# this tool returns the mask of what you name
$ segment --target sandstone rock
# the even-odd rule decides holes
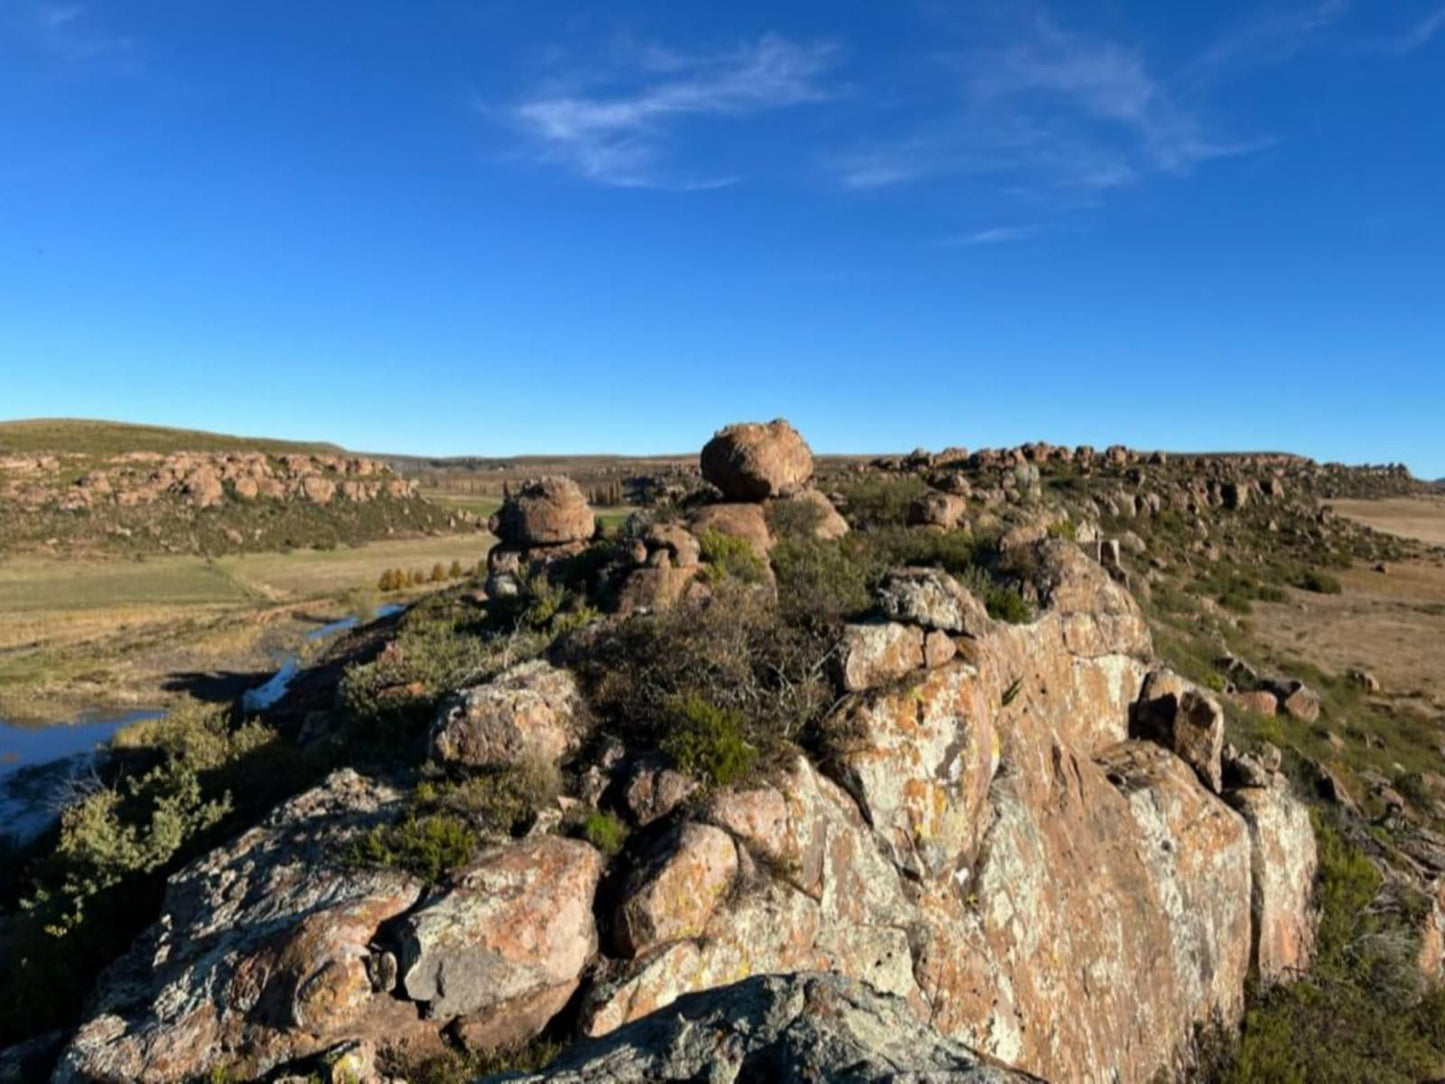
[[[760,501],[789,494],[804,487],[813,475],[812,455],[805,441],[786,421],[779,419],[767,424],[743,423],[729,426],[718,432],[703,448],[700,461],[703,476],[731,501]]]
[[[922,1023],[909,1003],[840,974],[806,973],[760,976],[684,998],[601,1039],[573,1047],[540,1073],[518,1078],[514,1084],[653,1084],[707,1081],[713,1084],[746,1084],[753,1081],[846,1081],[852,1084],[926,1084],[1040,1084],[1035,1077],[1001,1068]]]
[[[924,644],[924,666],[929,669],[934,669],[945,665],[957,655],[958,649],[952,638],[944,631],[935,629],[926,633]]]
[[[670,555],[672,567],[679,569],[693,568],[699,563],[700,545],[696,537],[680,524],[672,523],[652,524],[647,530],[643,540],[649,550],[664,550]]]
[[[1283,712],[1293,718],[1304,722],[1313,723],[1318,719],[1321,709],[1321,703],[1317,694],[1301,681],[1291,679],[1286,681],[1276,681],[1267,683],[1267,689],[1274,694]]]
[[[347,843],[371,825],[400,814],[401,795],[348,769],[279,807],[266,821],[180,871],[167,885],[161,918],[97,984],[86,1018],[63,1055],[54,1079],[61,1084],[102,1081],[168,1084],[201,1077],[228,1052],[237,1054],[232,1066],[239,1075],[258,1077],[274,1066],[320,1052],[351,1037],[382,1036],[390,1043],[441,1044],[434,1026],[417,1020],[413,1006],[375,992],[366,964],[370,945],[384,924],[407,911],[421,897],[422,885],[406,873],[350,867],[342,859]]]
[[[431,729],[431,751],[438,759],[476,767],[529,760],[556,765],[577,749],[581,741],[585,711],[580,690],[571,674],[540,659],[516,665],[488,683],[461,691],[441,708]]]
[[[505,501],[490,523],[491,530],[502,542],[527,547],[586,541],[595,533],[595,516],[577,484],[568,478],[552,476],[527,483]]]
[[[202,467],[197,469],[185,479],[182,490],[196,508],[206,508],[214,506],[223,500],[224,492],[221,482],[215,471],[209,467]]]
[[[923,666],[924,632],[917,627],[893,623],[848,624],[844,629],[838,655],[841,681],[847,691],[861,691],[899,680],[911,672]]]
[[[1291,978],[1307,969],[1312,959],[1315,940],[1315,918],[1312,899],[1317,862],[1315,839],[1307,807],[1290,794],[1285,780],[1277,775],[1270,786],[1236,790],[1227,797],[1231,805],[1242,815],[1249,830],[1252,874],[1251,903],[1253,938],[1253,965],[1263,985]]]
[[[666,816],[698,789],[698,783],[686,775],[671,768],[662,768],[655,765],[642,765],[635,771],[626,788],[624,799],[639,826],[645,826]]]
[[[598,943],[591,903],[605,862],[598,852],[581,841],[548,836],[506,844],[482,855],[447,888],[406,916],[395,931],[401,986],[408,997],[425,1005],[429,1016],[440,1021],[465,1016],[474,1036],[486,1033],[492,1045],[509,1045],[532,1037],[570,995]]]
[[[639,956],[661,944],[681,938],[698,936],[704,932],[721,896],[730,889],[738,867],[736,849],[729,834],[713,826],[688,823],[667,840],[661,853],[627,886],[615,923],[619,950],[629,956]]]
[[[629,573],[618,592],[614,608],[617,613],[624,615],[639,611],[655,612],[672,606],[685,596],[697,577],[699,565],[684,568],[666,567],[648,567],[638,568]]]
[[[1279,706],[1278,698],[1271,692],[1262,689],[1236,693],[1231,695],[1231,699],[1242,708],[1250,712],[1272,718],[1278,714]]]
[[[936,491],[930,491],[917,498],[910,507],[907,521],[914,526],[930,526],[952,529],[956,527],[967,513],[967,500],[962,496]]]
[[[1158,742],[1178,755],[1197,772],[1202,782],[1217,794],[1222,791],[1222,763],[1224,715],[1218,703],[1169,670],[1151,672],[1145,680],[1135,712],[1136,722],[1141,735]]]
[[[892,620],[948,632],[965,634],[977,638],[993,625],[984,605],[947,573],[935,568],[905,568],[892,571],[885,576],[877,591],[877,600],[882,612]]]
[[[335,496],[336,486],[331,480],[321,475],[310,474],[303,477],[300,484],[302,494],[306,500],[314,504],[323,505],[329,504]]]
[[[766,521],[763,507],[758,504],[720,503],[700,507],[693,512],[690,521],[691,530],[696,534],[710,531],[741,538],[750,544],[759,557],[765,558],[772,546],[772,540]]]

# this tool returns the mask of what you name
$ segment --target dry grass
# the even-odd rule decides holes
[[[1360,567],[1340,575],[1345,590],[1337,596],[1291,591],[1289,601],[1279,604],[1255,603],[1254,614],[1256,634],[1275,651],[1309,660],[1327,671],[1339,674],[1355,669],[1370,671],[1380,679],[1386,696],[1420,698],[1445,708],[1445,566],[1433,560],[1414,559],[1391,566],[1388,575]]]
[[[412,538],[328,551],[257,554],[213,560],[196,557],[171,557],[132,561],[76,560],[28,558],[0,566],[0,716],[62,719],[79,707],[164,705],[208,674],[217,696],[225,693],[228,680],[245,688],[247,676],[264,677],[277,654],[295,649],[318,623],[370,609],[380,600],[374,585],[387,568],[426,569],[455,560],[474,568],[491,542],[489,535]]]
[[[1376,500],[1334,500],[1329,502],[1336,512],[1383,532],[1402,537],[1414,539],[1433,545],[1445,545],[1445,498],[1429,497],[1413,497]]]

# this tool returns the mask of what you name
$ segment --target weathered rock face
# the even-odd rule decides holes
[[[1237,1019],[1252,958],[1251,861],[1280,859],[1254,847],[1246,820],[1201,784],[1193,769],[1168,748],[1127,740],[1130,712],[1144,680],[1150,638],[1136,605],[1102,568],[1063,543],[1045,543],[1039,551],[1047,613],[1031,626],[989,625],[962,660],[918,672],[901,685],[855,694],[838,711],[837,783],[800,758],[776,784],[719,792],[695,815],[731,833],[744,853],[764,860],[770,875],[721,900],[699,935],[682,935],[607,973],[588,994],[584,1018],[589,1034],[604,1035],[693,991],[735,981],[739,975],[818,968],[841,971],[906,1000],[950,1037],[1052,1080],[1143,1082],[1175,1061],[1197,1022]],[[1304,906],[1273,887],[1269,898],[1308,929]],[[1280,878],[1298,885],[1297,869]]]
[[[1264,786],[1243,787],[1229,794],[1230,804],[1242,815],[1249,830],[1253,871],[1251,895],[1255,966],[1262,984],[1269,985],[1307,969],[1313,957],[1316,916],[1311,903],[1317,864],[1316,844],[1307,808],[1291,797],[1285,777],[1273,772]]]
[[[721,897],[730,889],[738,867],[736,849],[731,837],[719,828],[700,824],[687,824],[667,842],[650,866],[641,869],[617,917],[616,925],[620,951],[635,958],[662,943],[703,933]]]
[[[1196,771],[1203,783],[1216,793],[1221,793],[1223,783],[1222,756],[1224,732],[1224,717],[1222,709],[1216,701],[1169,670],[1155,670],[1148,675],[1135,708],[1135,723],[1141,734],[1170,748]]]
[[[701,454],[701,467],[704,477],[721,491],[726,499],[736,501],[759,501],[787,495],[803,488],[812,477],[813,469],[812,455],[805,441],[789,423],[779,419],[766,424],[744,423],[729,426],[718,432],[704,447]]]
[[[474,1033],[485,1027],[492,1044],[522,1041],[538,1031],[575,990],[581,971],[597,947],[592,901],[604,862],[601,855],[585,843],[548,836],[501,847],[478,858],[451,886],[405,917],[396,930],[400,981],[408,998],[424,1005],[429,1016],[442,1019],[464,1016]]]
[[[439,760],[477,767],[533,761],[555,765],[576,749],[580,741],[584,708],[580,691],[572,674],[539,659],[515,666],[492,681],[461,692],[441,708],[430,734],[433,754]]]
[[[492,518],[491,529],[503,543],[521,546],[544,546],[585,541],[591,538],[595,530],[595,518],[585,497],[576,483],[565,477],[546,477],[525,485],[507,499]]]
[[[944,1037],[920,1021],[907,1003],[837,973],[762,976],[685,998],[602,1039],[577,1046],[540,1073],[516,1079],[518,1084],[651,1084],[701,1081],[728,1084],[756,1081],[844,1081],[860,1084],[909,1081],[960,1084],[1024,1084],[1037,1078],[991,1065],[971,1050]]]
[[[266,822],[178,873],[167,886],[163,921],[152,927],[100,982],[90,1016],[66,1049],[55,1077],[58,1082],[174,1082],[200,1076],[225,1053],[238,1075],[260,1074],[271,1067],[365,1035],[385,1034],[398,1043],[436,1041],[433,1029],[419,1023],[414,1007],[386,996],[375,996],[368,966],[371,943],[379,928],[418,902],[423,885],[400,871],[353,869],[340,862],[339,853],[363,828],[395,814],[400,796],[347,770],[280,807]]]

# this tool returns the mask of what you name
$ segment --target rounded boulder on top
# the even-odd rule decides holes
[[[701,470],[706,480],[721,490],[726,499],[737,501],[761,501],[792,494],[805,488],[813,474],[813,461],[810,449],[800,434],[786,420],[778,419],[768,423],[737,423],[718,431],[702,450],[700,460]]]

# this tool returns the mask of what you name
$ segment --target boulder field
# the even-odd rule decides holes
[[[497,838],[462,869],[430,885],[404,871],[360,868],[344,860],[350,841],[405,814],[394,784],[344,769],[170,879],[160,919],[100,981],[87,1019],[65,1048],[55,1081],[183,1081],[222,1065],[242,1079],[333,1052],[358,1080],[381,1079],[372,1051],[439,1049],[445,1033],[485,1048],[525,1042],[563,1012],[589,1038],[534,1081],[749,1079],[768,1065],[789,1064],[796,1079],[945,1079],[971,1081],[1146,1082],[1186,1059],[1195,1025],[1239,1020],[1247,980],[1284,981],[1312,955],[1315,848],[1308,816],[1273,765],[1222,749],[1209,695],[1158,669],[1145,620],[1129,592],[1069,541],[1033,542],[1041,586],[1039,617],[1023,626],[993,622],[968,592],[942,572],[901,572],[884,583],[875,618],[848,628],[834,726],[847,738],[824,767],[803,756],[739,786],[704,788],[657,771],[629,783],[607,743],[576,741],[575,688],[551,663],[517,666],[445,707],[432,733],[436,755],[471,761],[526,752],[640,797],[647,830],[616,858],[547,830],[558,818],[541,814],[525,838]],[[732,500],[759,501],[808,482],[791,443],[780,458],[756,452],[751,432],[727,477],[775,479],[725,488]],[[648,551],[696,560],[685,537],[657,535]],[[579,512],[560,534],[584,534]]]

